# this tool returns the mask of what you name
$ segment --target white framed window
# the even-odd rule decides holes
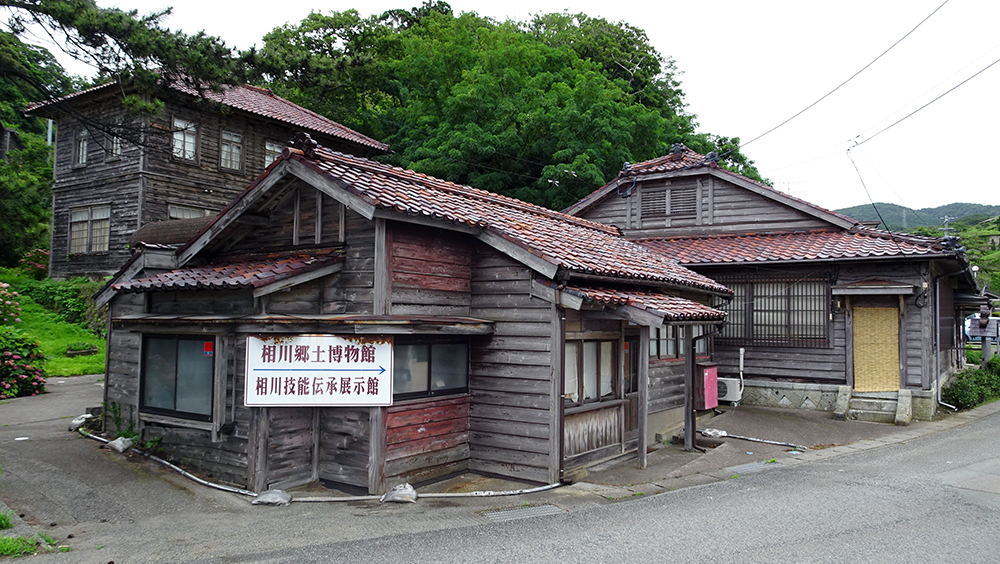
[[[174,117],[172,125],[173,133],[172,155],[176,158],[195,161],[197,153],[197,125],[193,122]]]
[[[77,254],[107,252],[109,248],[110,232],[110,205],[97,205],[72,208],[70,213],[69,254]]]
[[[243,138],[242,134],[235,133],[222,130],[220,144],[220,166],[224,168],[236,170],[242,170],[243,162]]]
[[[611,400],[618,398],[615,374],[617,341],[611,340],[568,340],[565,344],[564,367],[564,401],[567,406],[575,406],[587,403]]]
[[[204,208],[168,203],[168,219],[185,219],[215,215],[217,212],[214,210]]]
[[[74,142],[74,148],[73,161],[75,166],[85,166],[87,162],[88,144],[88,138],[86,130],[81,129],[76,132]]]
[[[266,141],[265,145],[264,164],[265,168],[271,164],[281,156],[283,149],[283,145],[280,143],[272,141]]]
[[[110,145],[109,150],[110,155],[115,158],[121,158],[123,151],[122,139],[119,137],[112,137],[110,141]]]
[[[210,421],[212,416],[214,377],[214,359],[215,337],[193,335],[144,335],[142,343],[142,360],[140,384],[140,411],[202,421]]]

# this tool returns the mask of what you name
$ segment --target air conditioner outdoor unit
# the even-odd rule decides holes
[[[738,378],[728,378],[720,377],[717,379],[718,399],[720,401],[737,402],[741,401],[742,397],[741,383]]]

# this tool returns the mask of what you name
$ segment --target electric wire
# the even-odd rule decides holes
[[[865,66],[826,94],[811,104],[777,125],[768,130],[747,142],[741,145],[741,149],[745,147],[778,129],[798,117],[830,96],[870,67],[915,31],[950,1],[946,0],[940,5],[913,28]]]

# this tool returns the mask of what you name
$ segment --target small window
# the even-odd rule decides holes
[[[109,248],[110,232],[110,205],[100,205],[75,208],[70,210],[70,237],[69,254],[77,254],[107,252]]]
[[[393,352],[393,394],[395,399],[405,399],[463,393],[468,391],[468,345],[464,343],[417,343],[413,344],[395,344]]]
[[[74,147],[74,166],[85,166],[87,162],[88,150],[88,141],[87,132],[82,129],[76,132]]]
[[[176,158],[195,161],[197,148],[197,128],[195,123],[175,117],[173,120],[173,150],[172,154]]]
[[[654,328],[650,330],[649,354],[651,358],[668,359],[683,359],[685,355],[684,339],[685,333],[685,327],[681,326],[668,325],[664,327]]]
[[[122,139],[118,137],[112,137],[110,141],[110,145],[109,150],[110,155],[115,158],[120,158],[123,152]]]
[[[271,141],[266,141],[265,146],[264,164],[265,168],[271,164],[280,157],[283,151],[283,145],[279,143]]]
[[[140,384],[140,411],[204,421],[211,421],[213,398],[214,364],[214,339],[201,336],[188,336],[146,335],[143,340],[141,377]]]
[[[220,166],[224,168],[236,170],[242,170],[243,154],[243,137],[241,134],[223,131],[221,135],[220,154]]]
[[[567,406],[581,405],[587,403],[611,400],[618,397],[616,381],[616,355],[617,341],[607,340],[601,341],[577,340],[565,342],[564,379],[564,401]]]
[[[210,216],[218,213],[214,210],[197,207],[168,203],[168,219],[185,219]]]

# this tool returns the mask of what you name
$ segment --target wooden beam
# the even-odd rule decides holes
[[[650,327],[640,325],[639,346],[638,403],[638,436],[637,443],[638,463],[639,469],[645,469],[647,466],[646,439],[648,431],[649,395],[649,345]]]
[[[386,209],[380,209],[375,211],[375,218],[379,218],[417,225],[455,231],[476,236],[483,232],[481,228],[443,219],[437,219],[422,215],[409,215]]]
[[[561,308],[556,304],[551,304],[551,331],[550,335],[551,365],[550,397],[549,408],[549,483],[555,483],[561,480],[563,467],[563,450],[564,392],[564,325]]]
[[[387,407],[370,407],[369,414],[370,435],[368,473],[368,489],[370,495],[380,494],[385,486],[386,448],[386,441],[385,414]]]
[[[517,261],[541,274],[547,278],[554,279],[558,270],[559,266],[543,258],[533,254],[526,249],[512,242],[493,232],[485,230],[479,233],[478,238],[487,244]]]
[[[387,238],[388,238],[386,220],[381,218],[376,218],[375,223],[374,264],[373,299],[373,315],[388,315],[391,307],[391,292],[390,283],[391,269],[389,265],[390,259]]]
[[[300,162],[294,160],[286,161],[292,174],[353,210],[369,220],[373,219],[376,210],[375,206],[347,189],[334,178],[320,173]]]
[[[580,310],[584,302],[583,298],[555,289],[536,280],[531,280],[531,295],[546,301],[552,303],[575,310]]]
[[[286,161],[275,168],[247,193],[222,215],[216,218],[210,225],[209,229],[186,247],[178,256],[178,265],[183,266],[215,237],[252,207],[261,196],[269,191],[272,187],[285,178],[289,171]]]
[[[278,291],[282,290],[341,271],[343,267],[343,262],[327,266],[260,287],[254,289],[253,294],[255,298],[271,294]]]

